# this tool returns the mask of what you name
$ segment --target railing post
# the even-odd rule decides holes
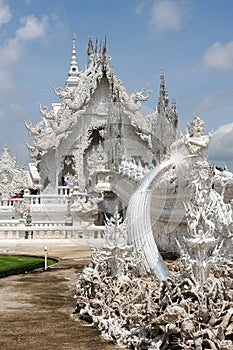
[[[67,213],[65,219],[65,226],[73,226],[73,219],[71,213],[70,206],[71,202],[70,204],[70,199],[68,196],[67,201]],[[71,238],[72,236],[72,231],[70,230],[68,231],[66,231],[65,238]]]
[[[46,272],[47,269],[47,264],[48,250],[47,246],[44,246],[44,252],[45,256],[44,263],[44,268]]]

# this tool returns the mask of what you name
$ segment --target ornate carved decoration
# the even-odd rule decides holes
[[[34,145],[28,145],[30,156],[35,160],[39,161],[51,149],[57,148],[62,140],[67,138],[79,116],[85,114],[87,110],[93,114],[107,118],[111,114],[115,104],[121,105],[119,113],[123,112],[129,119],[135,131],[143,142],[152,147],[152,139],[151,134],[157,132],[152,123],[148,122],[147,117],[142,115],[140,111],[141,103],[148,100],[151,90],[142,89],[141,91],[136,91],[129,96],[126,91],[120,79],[115,75],[113,70],[109,64],[111,57],[107,54],[105,45],[102,45],[100,50],[88,50],[88,54],[89,58],[87,68],[81,71],[75,72],[75,84],[68,84],[63,88],[53,88],[57,96],[61,99],[61,103],[57,104],[53,104],[51,109],[40,105],[40,111],[42,119],[38,124],[34,125],[29,122],[25,122],[26,127],[34,140]],[[172,119],[171,115],[175,109],[175,103],[170,110],[166,102],[166,110],[172,125]],[[97,90],[105,89],[104,93],[94,96]],[[159,119],[156,112],[153,117],[150,116],[150,120]],[[101,85],[101,82],[107,79],[107,85]],[[174,140],[173,133],[169,139]],[[75,67],[77,66],[76,57],[74,57],[75,61]]]
[[[87,320],[100,329],[104,336],[127,348],[170,349],[179,347],[201,349],[207,348],[216,349],[226,349],[232,347],[233,310],[232,305],[233,300],[231,288],[233,279],[231,262],[223,260],[231,250],[222,243],[227,239],[232,246],[232,210],[230,205],[223,202],[223,198],[212,189],[213,174],[205,155],[209,137],[196,133],[194,127],[194,132],[187,135],[178,143],[181,154],[173,154],[173,158],[166,160],[146,175],[130,200],[127,216],[128,220],[128,241],[132,246],[120,246],[119,241],[121,224],[118,215],[106,222],[107,245],[105,250],[93,250],[91,266],[84,269],[77,283],[77,305],[76,310],[82,318]],[[153,186],[152,180],[156,180],[174,164],[181,167],[187,161],[189,178],[190,200],[185,206],[188,226],[188,233],[179,244],[182,256],[179,262],[168,264],[169,270],[167,271],[158,255],[157,248],[151,239],[151,232],[149,212],[150,197]],[[132,247],[134,254],[140,250],[140,259],[129,259]],[[143,277],[140,273],[141,263],[149,274]],[[151,271],[162,281],[152,278]],[[132,166],[126,161],[122,166],[122,171],[126,165]],[[171,171],[171,176],[176,175]],[[127,227],[123,227],[124,233]],[[127,254],[121,254],[125,250]]]
[[[0,157],[0,191],[2,199],[8,199],[15,194],[27,188],[33,186],[30,180],[29,175],[17,162],[15,158],[11,155],[6,145]]]
[[[108,161],[107,155],[104,150],[103,146],[100,142],[98,145],[93,147],[93,148],[90,152],[87,157],[87,164],[89,171],[90,175],[92,175],[100,170],[106,169],[107,163],[107,159]]]

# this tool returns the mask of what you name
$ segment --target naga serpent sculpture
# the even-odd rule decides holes
[[[159,280],[163,280],[167,278],[169,273],[167,268],[158,250],[153,234],[151,223],[150,212],[151,202],[153,191],[153,185],[154,181],[172,166],[173,166],[175,162],[173,158],[172,158],[163,162],[150,171],[144,178],[136,190],[131,197],[129,202],[127,211],[128,231],[128,243],[133,246],[135,250],[141,253],[143,266],[147,272],[155,274]]]

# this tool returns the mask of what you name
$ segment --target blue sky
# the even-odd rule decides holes
[[[30,160],[26,148],[25,141],[33,144],[22,121],[29,120],[35,123],[40,120],[39,103],[49,106],[58,100],[49,84],[63,87],[67,78],[71,56],[72,35],[75,31],[77,38],[77,56],[80,71],[87,63],[86,47],[89,34],[100,41],[106,38],[108,54],[112,57],[112,66],[129,93],[146,87],[153,90],[149,100],[144,106],[151,110],[156,107],[159,90],[159,77],[161,68],[164,67],[166,84],[170,100],[175,99],[179,116],[179,127],[184,132],[187,123],[197,114],[204,120],[206,132],[214,130],[209,153],[210,161],[222,166],[226,165],[233,171],[233,23],[232,19],[233,7],[233,0],[136,0],[11,0],[0,0],[0,120],[1,124],[0,149],[6,144],[21,164],[25,164]]]

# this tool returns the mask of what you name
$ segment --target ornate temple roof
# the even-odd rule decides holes
[[[52,104],[51,110],[46,107],[40,106],[40,111],[42,119],[38,124],[34,125],[29,122],[25,122],[26,127],[34,140],[34,146],[27,145],[33,160],[40,159],[48,150],[57,148],[63,138],[67,138],[71,130],[72,126],[76,123],[78,117],[86,113],[91,97],[93,96],[103,80],[107,81],[108,91],[104,91],[105,101],[100,101],[99,105],[95,107],[94,114],[103,113],[103,109],[108,109],[112,107],[118,105],[123,114],[128,116],[130,123],[135,129],[141,139],[146,141],[150,147],[150,134],[154,132],[159,115],[163,117],[176,128],[177,124],[177,116],[176,107],[174,101],[171,108],[168,105],[169,100],[165,85],[164,72],[162,71],[160,77],[160,93],[157,108],[146,116],[144,116],[140,113],[141,103],[147,101],[152,91],[143,89],[140,91],[135,91],[129,95],[124,87],[122,82],[115,74],[110,64],[111,58],[107,53],[106,40],[98,45],[98,41],[94,46],[91,35],[89,38],[87,47],[88,63],[85,69],[79,71],[76,54],[76,37],[73,33],[72,42],[72,51],[70,67],[67,80],[64,88],[57,87],[53,87],[54,91],[61,101],[61,103]],[[105,112],[106,115],[110,113]]]

